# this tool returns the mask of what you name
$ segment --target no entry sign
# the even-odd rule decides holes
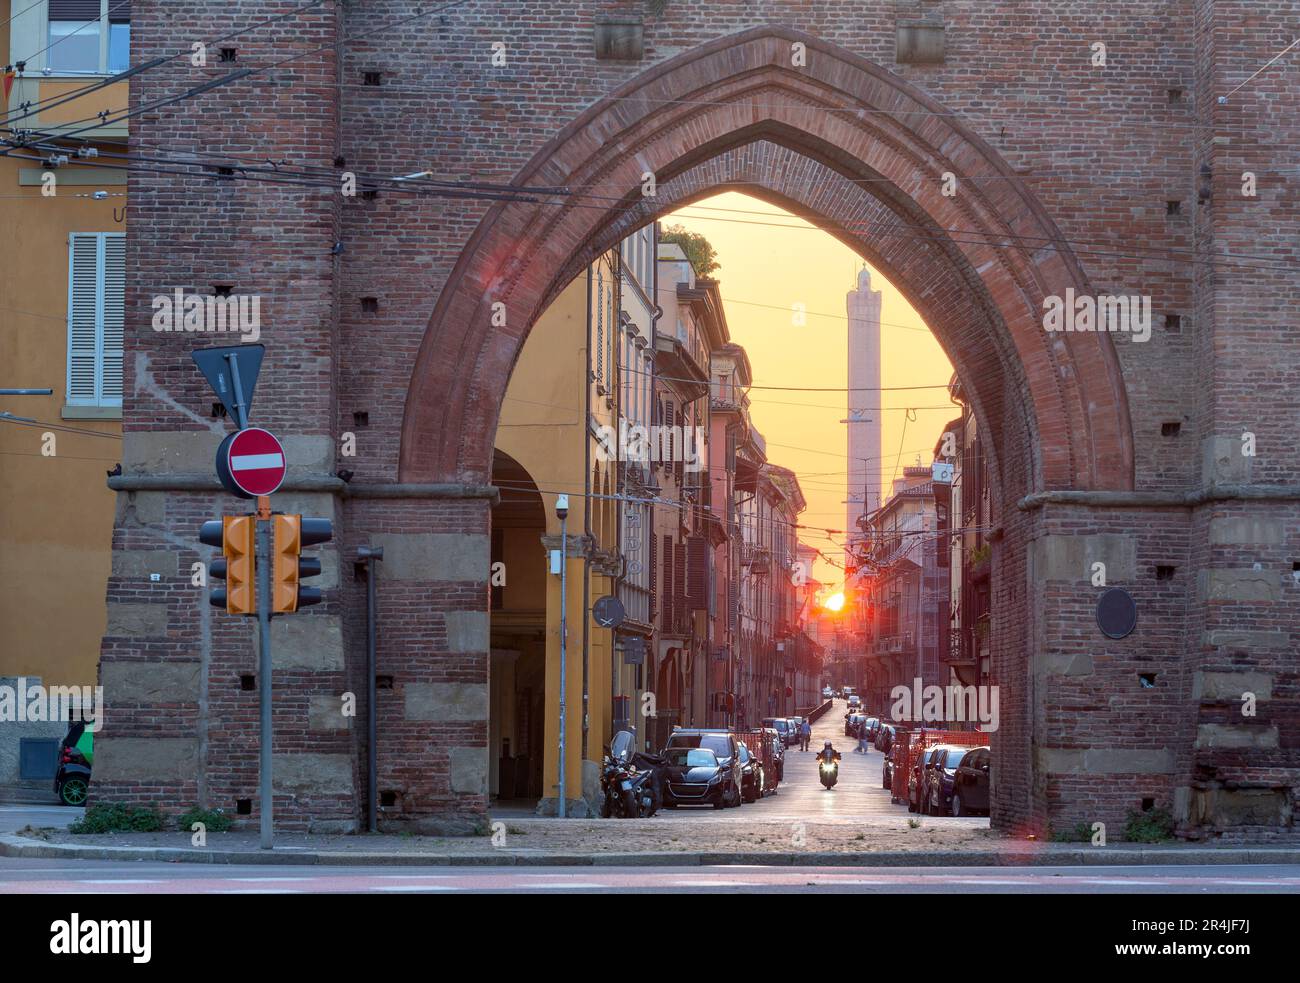
[[[216,463],[218,475],[224,487],[236,496],[248,498],[271,494],[279,488],[286,474],[286,462],[283,449],[277,438],[267,431],[259,428],[246,428],[230,435],[223,441],[218,450]]]

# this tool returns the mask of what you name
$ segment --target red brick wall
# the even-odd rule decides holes
[[[622,201],[653,160],[663,196],[650,208],[628,196],[629,224],[730,182],[815,214],[882,266],[921,308],[959,367],[997,450],[995,484],[1003,534],[994,549],[995,679],[1003,688],[996,823],[1018,829],[1096,818],[1115,823],[1144,796],[1169,800],[1175,787],[1238,776],[1293,789],[1300,760],[1294,665],[1294,502],[1114,510],[1073,504],[1019,512],[1019,498],[1044,487],[1186,493],[1201,488],[1201,441],[1254,429],[1261,451],[1236,484],[1296,483],[1295,197],[1270,167],[1297,159],[1297,126],[1283,69],[1264,76],[1223,107],[1214,99],[1286,46],[1294,2],[910,3],[906,4],[670,2],[662,16],[645,18],[645,59],[629,63],[597,61],[591,53],[595,13],[641,11],[641,3],[471,3],[399,26],[416,3],[331,4],[237,38],[238,63],[193,69],[184,58],[132,81],[137,107],[229,70],[302,58],[133,121],[132,153],[237,153],[325,172],[396,175],[428,168],[444,179],[507,182],[524,172],[534,184],[569,184]],[[529,321],[581,263],[624,233],[605,199],[494,210],[484,203],[383,193],[371,202],[319,189],[132,173],[125,430],[203,432],[212,398],[187,355],[198,339],[150,331],[148,297],[178,287],[208,293],[215,282],[261,296],[267,359],[252,418],[283,435],[358,436],[358,454],[318,470],[351,469],[354,482],[487,481],[497,406]],[[356,547],[380,530],[484,532],[488,510],[480,502],[341,500],[340,587],[306,617],[341,613],[349,662],[341,678],[277,677],[287,747],[320,750],[316,737],[292,730],[305,698],[364,686],[363,586],[350,572]],[[439,649],[442,612],[486,606],[481,584],[408,583],[384,586],[380,672],[405,680],[486,679],[486,655],[450,657]],[[1093,620],[1096,591],[1085,582],[1028,583],[1028,541],[1045,533],[1135,536],[1140,630],[1122,643],[1104,645]],[[228,693],[229,676],[255,660],[248,630],[215,613],[211,621],[206,788],[213,805],[255,795],[254,693]],[[408,725],[381,693],[381,773],[400,788],[404,815],[481,816],[483,799],[449,792],[444,744],[486,744],[480,724]],[[1276,751],[1192,750],[1191,674],[1210,665],[1256,668],[1276,675],[1270,714],[1282,733]],[[1153,297],[1152,341],[1042,335],[1034,319],[1041,297],[1065,285]],[[250,25],[294,3],[137,3],[132,27],[137,61]],[[1037,748],[1149,746],[1155,740],[1174,748],[1178,770],[1163,776],[1055,777],[1035,767]],[[191,659],[204,644],[187,562],[164,593],[146,594],[169,611],[165,637],[104,640],[104,659]],[[119,518],[114,548],[146,548],[163,534],[189,541],[226,498],[195,493],[171,496],[163,521],[144,531]],[[1257,563],[1278,575],[1276,599],[1251,606],[1198,600],[1200,570]],[[944,65],[895,65],[895,21],[929,14],[947,24]],[[1210,547],[1208,513],[1283,515],[1283,544]],[[107,737],[192,731],[196,706],[112,707]],[[812,60],[802,75],[754,72],[763,90],[726,74],[756,44],[769,55],[807,36]],[[1286,641],[1262,652],[1205,647],[1204,630],[1267,624]],[[359,804],[347,795],[328,802],[285,802],[289,821],[353,820]],[[1093,676],[1034,678],[1035,658],[1091,653]],[[507,299],[508,327],[491,331],[481,306],[494,295]],[[957,199],[941,198],[933,177],[950,168],[963,177]],[[767,24],[777,29],[743,48],[719,39]],[[1260,173],[1260,197],[1233,195],[1246,168]],[[1157,690],[1132,691],[1140,665],[1160,672]],[[324,742],[365,762],[357,734]],[[1178,567],[1174,580],[1154,582],[1151,566],[1167,559]],[[113,578],[109,600],[133,598],[133,581]],[[1109,46],[1105,69],[1089,64],[1093,40]],[[494,41],[506,43],[506,66],[491,66]],[[964,231],[932,241],[930,223]],[[1033,243],[1034,252],[993,247],[999,241]],[[1207,262],[1222,252],[1266,258]],[[623,97],[587,111],[624,85]]]

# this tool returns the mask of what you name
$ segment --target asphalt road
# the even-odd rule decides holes
[[[784,778],[776,793],[729,813],[729,818],[749,815],[766,819],[834,821],[852,821],[883,817],[906,817],[906,805],[891,805],[889,792],[881,786],[883,755],[872,747],[864,753],[856,753],[857,741],[843,734],[845,702],[837,699],[831,709],[813,725],[813,736],[807,752],[800,751],[797,745],[786,750]],[[815,754],[826,740],[830,740],[842,756],[837,786],[827,791],[820,783]],[[935,818],[931,821],[985,828],[989,826],[988,817]],[[679,810],[679,815],[706,818],[713,810]]]
[[[29,825],[40,827],[64,827],[84,815],[84,808],[53,805],[21,804],[0,805],[0,833],[13,833]]]
[[[240,866],[12,859],[0,858],[0,894],[305,894],[328,893],[399,894],[470,893],[764,893],[957,894],[990,893],[1115,894],[1300,894],[1300,866],[1183,866],[1019,868],[920,868],[723,866],[705,867],[568,867],[519,869],[510,867],[420,868],[333,867],[328,869],[297,866]]]

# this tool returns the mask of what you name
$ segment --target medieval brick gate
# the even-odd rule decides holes
[[[426,197],[394,189],[348,199],[328,188],[134,170],[130,173],[125,438],[101,674],[109,709],[96,768],[100,797],[256,809],[256,692],[240,685],[257,668],[253,629],[212,611],[190,577],[199,523],[230,505],[211,477],[211,456],[224,430],[187,350],[215,340],[154,333],[149,298],[176,289],[260,294],[268,355],[252,419],[286,437],[293,475],[277,508],[334,517],[341,533],[326,554],[327,604],[276,624],[277,815],[285,825],[354,828],[363,809],[364,732],[337,714],[341,692],[364,693],[364,587],[353,574],[358,545],[383,544],[378,755],[390,815],[432,830],[478,823],[486,811],[490,471],[497,410],[530,323],[591,258],[642,222],[720,189],[745,190],[813,219],[887,273],[923,315],[955,363],[991,444],[995,503],[993,675],[1002,692],[993,824],[1013,830],[1122,819],[1145,799],[1173,806],[1183,830],[1290,828],[1300,768],[1298,459],[1297,200],[1274,162],[1296,160],[1300,134],[1287,72],[1266,73],[1221,105],[1216,99],[1287,45],[1300,3],[1120,0],[1079,5],[914,0],[857,4],[670,2],[656,15],[638,3],[326,2],[231,40],[236,64],[172,62],[132,80],[136,108],[238,67],[272,66],[242,81],[133,119],[131,153],[155,158],[191,151],[376,178],[429,169],[439,178],[571,190],[514,203]],[[205,1],[133,5],[134,61],[176,52],[302,4]],[[1152,339],[1043,332],[1042,300],[1075,293],[1152,296]],[[1122,642],[1105,640],[1094,623],[1093,561],[1137,599],[1139,628]],[[902,64],[897,28],[920,23],[943,42],[941,63]],[[593,39],[612,30],[627,41],[624,60],[597,59]],[[1259,195],[1241,195],[1243,170],[1258,174]],[[1244,691],[1259,697],[1256,717],[1239,713]],[[356,457],[341,456],[342,434],[356,434]],[[654,198],[640,195],[645,171],[658,179]],[[1241,454],[1243,430],[1255,434],[1256,456]],[[1107,45],[1106,66],[1093,65],[1094,41]]]

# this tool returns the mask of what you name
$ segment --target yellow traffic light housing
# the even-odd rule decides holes
[[[299,558],[301,551],[301,515],[273,515],[273,542],[272,551],[273,559],[272,582],[272,614],[295,613],[298,607],[299,573]]]
[[[332,538],[332,523],[327,519],[304,517],[294,514],[277,514],[272,517],[273,529],[272,614],[294,613],[303,607],[320,603],[324,596],[319,588],[301,585],[301,578],[319,576],[322,571],[321,561],[314,557],[301,558],[302,547],[327,542]]]
[[[222,519],[223,530],[222,543],[223,554],[226,560],[226,609],[228,613],[239,615],[257,615],[257,597],[255,575],[256,520],[254,516],[227,516]]]

